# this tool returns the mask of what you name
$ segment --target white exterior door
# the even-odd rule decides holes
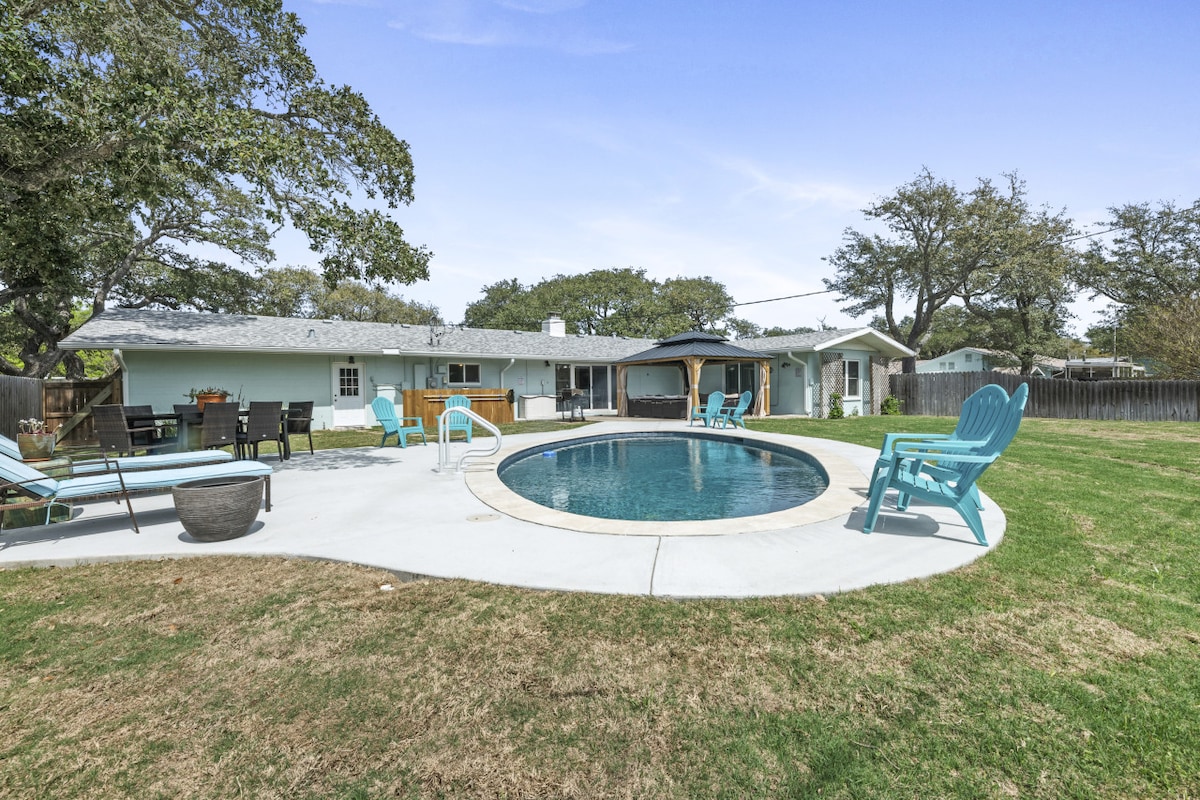
[[[361,365],[349,363],[333,363],[332,371],[333,426],[339,427],[365,426],[364,401],[361,384]]]

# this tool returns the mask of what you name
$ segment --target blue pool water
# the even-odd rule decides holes
[[[638,433],[591,438],[526,450],[509,457],[499,467],[499,478],[512,490],[534,502],[561,511],[593,517],[641,521],[702,520],[760,515],[789,508],[811,501],[828,487],[827,476],[815,460],[799,451],[734,437],[679,433]]]

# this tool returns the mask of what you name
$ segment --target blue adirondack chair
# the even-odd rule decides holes
[[[455,430],[464,432],[468,443],[472,442],[472,420],[464,414],[458,413],[452,413],[446,417],[447,429],[451,435]],[[471,408],[471,399],[464,395],[457,394],[448,396],[445,403],[446,409],[461,408]]]
[[[747,390],[741,393],[737,405],[732,408],[720,408],[719,413],[721,427],[727,427],[730,422],[745,429],[743,418],[744,414],[748,409],[753,396],[752,392]]]
[[[886,491],[891,488],[898,490],[897,511],[905,511],[912,498],[935,505],[954,508],[964,520],[979,544],[986,546],[987,542],[979,512],[975,483],[983,473],[1004,451],[1018,431],[1028,396],[1028,384],[1022,384],[1007,402],[1003,414],[998,415],[986,439],[981,441],[939,439],[897,443],[883,473],[878,474],[871,487],[863,533],[870,533],[874,530]]]
[[[724,405],[725,395],[719,391],[714,391],[708,395],[704,405],[694,408],[691,413],[689,421],[689,427],[697,419],[701,420],[705,427],[714,427]]]
[[[423,423],[421,417],[397,417],[395,406],[390,399],[381,396],[372,401],[373,414],[383,427],[383,436],[379,447],[384,447],[389,436],[396,435],[400,447],[406,448],[408,435],[421,435],[423,445],[427,443]]]
[[[964,401],[955,430],[949,434],[919,433],[886,433],[876,465],[876,472],[887,469],[891,462],[895,446],[902,441],[949,441],[985,441],[1007,413],[1009,394],[997,384],[989,384],[982,387]],[[978,492],[973,487],[972,494],[978,506]]]

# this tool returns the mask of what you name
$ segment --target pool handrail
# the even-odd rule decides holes
[[[438,440],[438,472],[443,474],[447,470],[449,459],[448,451],[450,427],[446,419],[448,415],[464,415],[493,434],[493,445],[486,449],[478,449],[469,450],[461,455],[455,467],[455,472],[462,473],[464,462],[469,458],[485,458],[495,454],[501,449],[502,437],[500,430],[493,424],[468,407],[451,407],[443,411],[437,418]]]

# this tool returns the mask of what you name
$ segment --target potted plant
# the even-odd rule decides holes
[[[56,442],[56,434],[48,430],[44,421],[39,419],[31,418],[19,420],[19,430],[17,436],[18,448],[24,460],[44,460],[52,457]]]
[[[231,393],[222,388],[216,387],[208,387],[201,389],[193,388],[186,396],[198,405],[198,411],[202,412],[206,403],[212,402],[216,403],[225,402]]]

